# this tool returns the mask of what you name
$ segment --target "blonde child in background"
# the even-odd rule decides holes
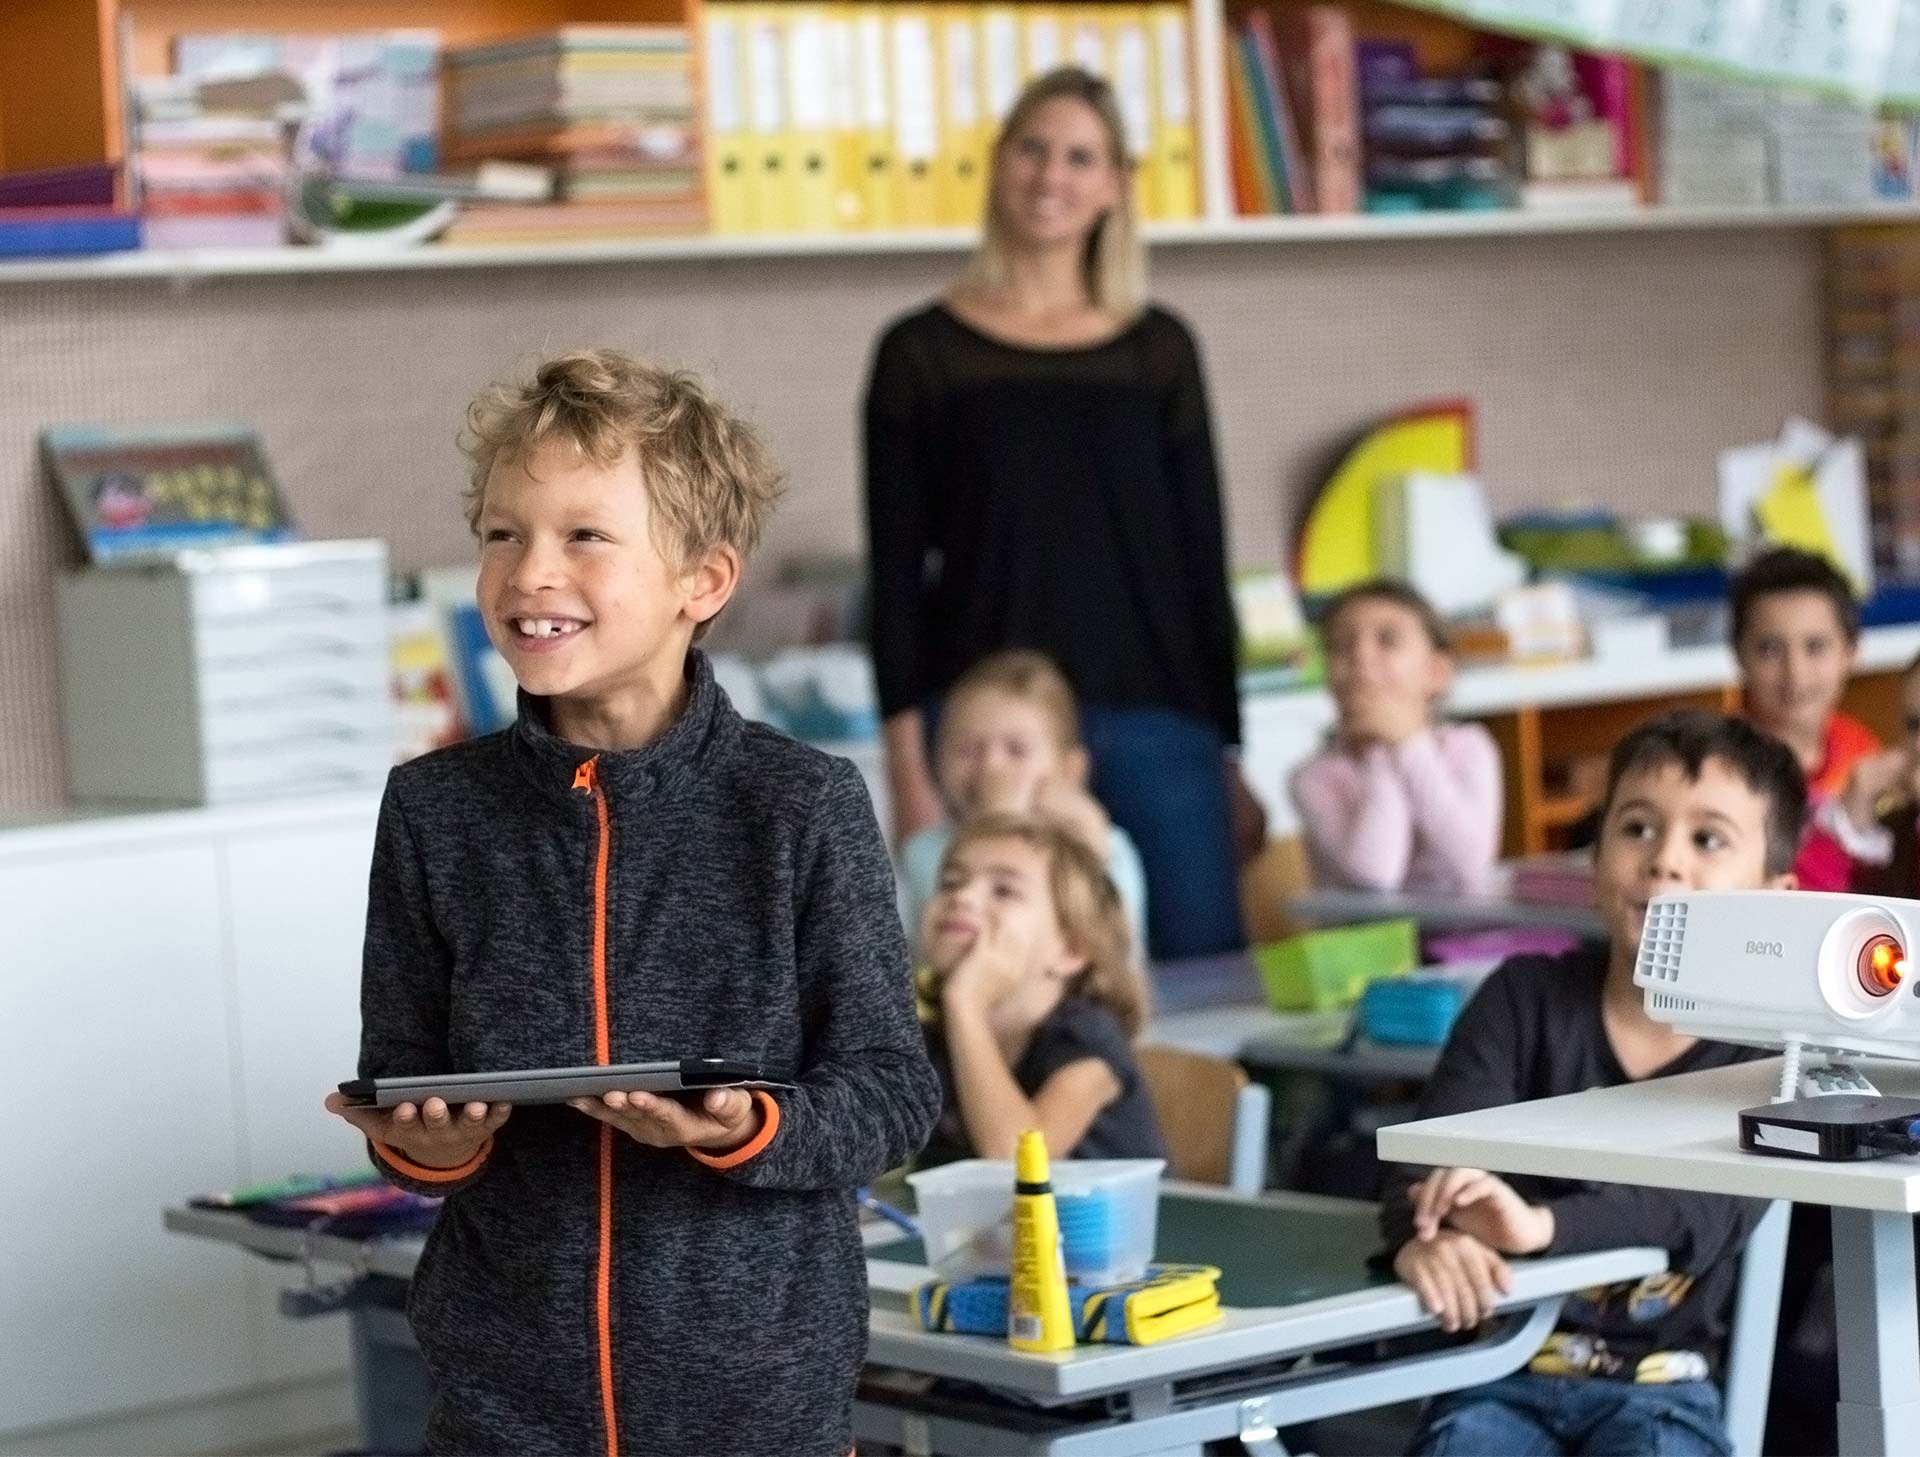
[[[1136,968],[1127,919],[1111,880],[1084,840],[1060,820],[990,812],[973,818],[954,833],[920,929],[929,1052],[943,1089],[943,1110],[922,1160],[928,1165],[971,1156],[1011,1159],[1022,1130],[1039,1128],[1057,1157],[1164,1157],[1162,1136],[1131,1044],[1145,1018],[1145,990]]]
[[[1331,744],[1297,769],[1291,783],[1317,884],[1370,890],[1471,891],[1481,887],[1496,857],[1502,822],[1502,775],[1499,750],[1480,725],[1438,722],[1436,712],[1451,683],[1453,664],[1443,625],[1430,605],[1411,586],[1382,578],[1352,587],[1335,598],[1322,621],[1328,682],[1339,715]]]
[[[957,824],[985,811],[1044,816],[1064,823],[1092,849],[1119,892],[1136,948],[1146,946],[1146,884],[1140,854],[1128,834],[1113,823],[1086,788],[1090,762],[1080,737],[1078,703],[1063,673],[1045,654],[1015,649],[986,657],[957,680],[946,700],[937,733],[934,773],[950,820],[912,835],[899,851],[905,919],[909,929],[920,927]]]
[[[1860,627],[1858,602],[1847,579],[1823,557],[1794,548],[1778,548],[1761,553],[1733,578],[1730,589],[1733,643],[1742,678],[1746,716],[1758,727],[1789,745],[1806,776],[1809,804],[1817,819],[1826,801],[1848,792],[1856,767],[1878,755],[1881,746],[1873,731],[1838,707],[1854,667]],[[1847,856],[1830,837],[1810,834],[1793,869],[1802,888],[1825,891],[1846,890],[1853,872]]]

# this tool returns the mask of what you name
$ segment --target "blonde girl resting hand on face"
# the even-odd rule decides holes
[[[1135,967],[1126,920],[1112,884],[1085,843],[1056,820],[992,813],[974,819],[956,833],[922,923],[923,993],[929,1053],[942,1084],[944,1110],[921,1162],[929,1165],[967,1156],[1012,1158],[1020,1132],[1039,1127],[1057,1157],[1159,1157],[1165,1149],[1132,1042],[1144,1020],[1145,991]]]

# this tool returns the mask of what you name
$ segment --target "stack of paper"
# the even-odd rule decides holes
[[[534,208],[510,205],[469,207],[447,234],[448,241],[513,241],[695,231],[705,226],[706,215],[689,30],[683,25],[575,25],[501,44],[468,47],[449,54],[447,156],[456,161],[510,160],[542,164],[556,173],[559,202]]]

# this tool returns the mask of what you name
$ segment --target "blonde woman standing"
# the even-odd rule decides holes
[[[927,747],[946,689],[975,662],[1006,647],[1035,648],[1056,660],[1080,697],[1094,793],[1139,846],[1147,877],[1151,952],[1160,959],[1210,953],[1241,946],[1233,820],[1244,795],[1235,760],[1240,734],[1234,615],[1228,585],[1219,481],[1199,352],[1181,320],[1147,301],[1120,115],[1106,83],[1072,67],[1037,78],[1016,102],[995,146],[983,242],[950,294],[894,322],[878,343],[865,403],[865,444],[874,648],[898,841],[940,818]]]

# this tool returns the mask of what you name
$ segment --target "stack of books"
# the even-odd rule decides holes
[[[0,175],[0,258],[81,255],[134,249],[140,245],[139,217],[119,204],[119,170],[114,164],[91,164]]]
[[[540,164],[555,174],[558,200],[540,205],[488,204],[467,207],[445,236],[449,242],[527,242],[702,230],[707,222],[689,28],[684,25],[574,25],[509,42],[464,48],[448,54],[446,158],[455,163],[510,161]]]
[[[288,240],[287,196],[292,128],[284,118],[301,102],[299,87],[279,76],[252,86],[232,84],[203,91],[192,77],[178,76],[139,85],[134,95],[135,141],[131,164],[148,248],[276,246]]]

